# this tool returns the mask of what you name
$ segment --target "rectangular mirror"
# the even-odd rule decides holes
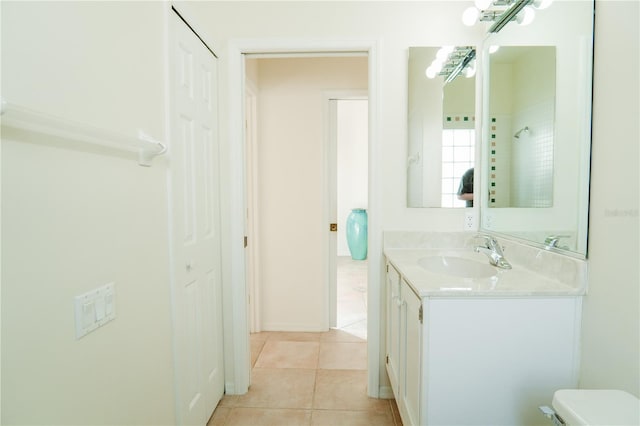
[[[481,213],[481,229],[514,238],[532,245],[580,257],[586,257],[588,221],[589,167],[590,163],[594,1],[553,2],[549,8],[537,11],[531,25],[522,26],[510,21],[500,32],[489,34],[483,45],[483,65],[482,170],[480,175]]]
[[[407,207],[469,207],[473,205],[473,174],[476,145],[475,130],[475,47],[471,46],[445,47],[410,47],[408,63],[408,146],[407,173]],[[434,69],[434,61],[438,62],[441,57],[442,64],[440,69]]]

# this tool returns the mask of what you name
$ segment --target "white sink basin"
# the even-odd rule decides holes
[[[448,255],[437,255],[419,258],[418,263],[421,267],[430,272],[464,278],[486,278],[496,275],[497,272],[495,268],[489,264],[470,259],[463,257]]]

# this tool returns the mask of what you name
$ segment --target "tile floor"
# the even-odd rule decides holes
[[[367,378],[366,365],[367,345],[365,340],[346,331],[334,329],[327,332],[319,333],[264,332],[251,334],[252,364],[252,384],[247,395],[225,395],[209,422],[208,426],[283,426],[288,425],[305,426],[400,426],[399,415],[394,401],[370,398],[366,396]]]
[[[323,333],[265,332],[252,334],[250,338],[252,358],[252,384],[247,395],[225,395],[210,419],[208,426],[290,426],[402,426],[395,401],[369,398],[366,393],[367,384],[366,301],[366,261],[353,261],[349,258],[338,258],[338,328]]]
[[[349,332],[366,340],[367,324],[367,261],[360,261],[352,260],[349,256],[345,257],[339,256],[337,262],[337,328]]]

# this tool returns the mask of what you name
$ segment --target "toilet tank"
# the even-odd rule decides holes
[[[552,405],[557,415],[561,417],[565,424],[571,426],[587,425],[592,426],[610,425],[625,426],[640,426],[640,399],[626,392],[618,390],[602,390],[572,389],[570,390],[559,390],[554,393]]]

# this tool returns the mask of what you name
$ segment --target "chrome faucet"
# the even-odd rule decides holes
[[[505,259],[503,254],[502,249],[496,240],[493,236],[485,235],[479,235],[476,237],[484,239],[484,245],[478,246],[475,247],[475,251],[479,253],[484,253],[488,257],[491,264],[499,268],[506,269],[511,269],[512,267],[510,263]]]
[[[550,235],[545,238],[545,247],[546,249],[557,248],[562,248],[557,245],[558,244],[561,238],[568,238],[571,236],[567,235]]]

